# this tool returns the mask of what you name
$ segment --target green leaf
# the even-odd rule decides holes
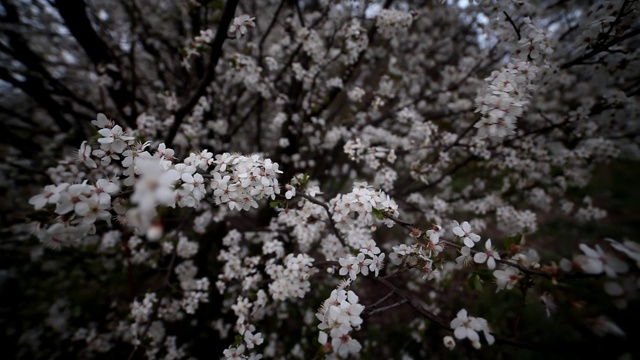
[[[384,220],[385,217],[383,212],[380,210],[376,208],[373,208],[372,211],[373,215],[379,220]]]
[[[468,280],[467,285],[470,290],[475,290],[481,292],[483,291],[483,282],[479,275],[478,274],[474,274],[470,276]]]
[[[507,237],[505,240],[505,249],[508,251],[510,251],[512,246],[514,245],[518,245],[521,243],[523,235],[520,233],[517,234],[511,237]]]
[[[304,173],[301,180],[300,178],[299,180],[301,185],[303,185],[307,184],[310,179],[310,176],[308,174]]]
[[[292,186],[293,185],[306,185],[310,179],[309,175],[305,173],[301,174],[299,174],[295,176],[294,175],[294,180],[291,181]],[[296,182],[298,183],[296,184],[295,182]]]

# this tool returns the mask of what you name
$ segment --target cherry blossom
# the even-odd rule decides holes
[[[482,331],[488,344],[490,345],[494,343],[495,339],[490,333],[490,330],[488,324],[485,319],[468,316],[466,309],[461,309],[457,314],[455,318],[451,321],[450,325],[454,332],[455,337],[460,340],[467,338],[471,341],[474,347],[479,348],[480,346],[480,341],[479,332]]]
[[[472,232],[470,224],[466,221],[460,225],[457,221],[453,221],[453,233],[457,236],[461,238],[465,245],[470,248],[473,248],[476,242],[480,241],[480,236]]]
[[[491,239],[488,239],[485,243],[485,252],[479,252],[474,255],[473,260],[477,263],[481,264],[486,262],[488,268],[492,270],[496,267],[496,260],[500,260],[500,255],[492,248]]]
[[[628,265],[612,255],[606,253],[596,244],[595,250],[584,244],[580,244],[580,248],[586,255],[578,255],[574,260],[583,271],[590,274],[599,274],[603,272],[608,276],[612,278],[616,278],[618,273],[623,273],[628,271]]]
[[[519,274],[519,270],[513,267],[507,267],[502,270],[494,270],[493,274],[496,280],[497,289],[496,292],[505,289],[510,290],[517,284],[521,277]]]
[[[239,31],[240,36],[244,36],[249,28],[255,27],[255,22],[254,24],[255,17],[251,17],[245,14],[234,18],[229,28],[229,34],[234,34]]]
[[[87,167],[91,168],[95,168],[98,166],[97,165],[93,159],[91,159],[91,154],[92,150],[90,145],[86,143],[88,142],[87,141],[83,141],[78,152],[78,160],[86,165]]]

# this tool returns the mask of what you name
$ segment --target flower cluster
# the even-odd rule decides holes
[[[258,155],[246,156],[226,153],[221,155],[216,155],[215,159],[211,160],[210,164],[215,166],[211,173],[212,177],[211,186],[214,190],[213,194],[216,204],[227,204],[230,210],[247,210],[258,207],[257,200],[269,197],[273,198],[280,193],[280,188],[275,177],[280,171],[277,164]]]
[[[255,17],[244,14],[234,18],[229,28],[228,33],[232,36],[239,32],[240,36],[244,36],[249,28],[252,28],[256,26],[255,21],[254,23]]]
[[[456,318],[451,321],[450,326],[453,329],[455,337],[460,340],[467,338],[472,342],[473,347],[479,349],[481,346],[479,332],[482,332],[487,343],[491,346],[495,341],[495,337],[491,334],[491,330],[486,320],[478,317],[468,316],[466,309],[461,309],[457,314]]]
[[[500,138],[514,134],[516,127],[516,121],[522,114],[529,101],[530,93],[533,88],[532,82],[537,78],[538,68],[529,62],[521,61],[509,64],[499,71],[495,71],[484,80],[488,83],[487,88],[483,89],[476,98],[475,102],[477,106],[476,111],[480,113],[482,117],[474,126],[478,129],[478,137]]]
[[[117,335],[137,348],[144,344],[145,352],[145,356],[150,359],[156,359],[161,358],[158,353],[165,353],[167,358],[179,359],[185,357],[185,346],[178,347],[176,343],[176,337],[167,335],[163,322],[155,319],[156,314],[161,318],[168,321],[174,321],[182,318],[174,315],[180,311],[171,305],[174,304],[167,298],[158,299],[156,293],[150,292],[145,294],[143,301],[134,300],[131,306],[130,319],[130,324],[123,321],[118,324]]]
[[[86,179],[80,184],[69,184],[65,183],[46,187],[44,193],[31,198],[30,202],[36,209],[40,209],[46,204],[56,204],[55,214],[65,215],[57,219],[62,222],[46,231],[50,234],[56,234],[52,237],[44,236],[43,241],[73,240],[80,237],[88,232],[74,230],[74,226],[79,224],[92,226],[96,219],[102,219],[109,222],[111,218],[110,210],[116,206],[112,201],[111,195],[116,194],[120,191],[121,183],[117,180],[109,181],[103,178],[97,180],[95,186],[88,185]],[[136,143],[134,138],[126,133],[122,128],[111,121],[103,114],[98,114],[97,119],[91,122],[98,128],[99,137],[97,140],[100,145],[99,149],[93,150],[87,142],[83,142],[78,153],[78,160],[92,170],[98,167],[94,158],[100,159],[101,169],[95,171],[107,171],[120,173],[128,177],[122,181],[122,185],[129,186],[133,184],[135,177],[134,164],[138,157],[149,155],[145,150],[149,143],[142,144]],[[125,211],[121,207],[115,211]],[[118,169],[117,164],[123,167]]]
[[[263,333],[256,331],[256,327],[249,322],[253,314],[254,319],[261,318],[257,316],[259,309],[265,306],[265,296],[261,289],[255,302],[251,302],[249,299],[239,295],[235,304],[230,307],[238,318],[235,327],[242,340],[236,342],[223,353],[226,358],[230,359],[245,358],[240,356],[244,353],[245,349],[257,351],[256,347],[262,344],[264,341]],[[253,353],[251,358],[260,358],[258,353]]]
[[[202,48],[210,44],[214,39],[215,34],[212,29],[200,30],[199,36],[198,34],[185,51],[185,56],[181,61],[182,66],[189,70],[191,65],[190,65],[189,61],[192,56],[199,56]],[[231,23],[228,30],[229,36],[235,36],[235,34],[240,33],[239,38],[245,35],[248,29],[255,27],[255,18],[245,14],[234,18]]]
[[[205,30],[200,30],[200,34],[194,38],[194,41],[190,43],[188,48],[185,51],[186,53],[181,63],[183,67],[189,70],[191,66],[189,62],[190,58],[194,56],[199,56],[201,51],[204,47],[212,42],[214,38],[214,33],[212,29],[207,29]]]
[[[422,239],[426,242],[420,242],[409,245],[404,244],[393,246],[393,252],[389,257],[397,264],[404,264],[409,267],[417,269],[423,273],[423,278],[431,279],[435,279],[439,278],[440,270],[434,267],[434,258],[438,256],[444,249],[444,245],[440,242],[440,238],[444,233],[444,228],[434,224],[433,228],[428,230],[423,234],[415,228],[409,236],[415,238]]]
[[[322,207],[304,199],[296,209],[292,207],[286,210],[282,209],[278,214],[278,223],[288,227],[296,240],[296,244],[302,252],[307,252],[311,250],[313,246],[322,240],[322,245],[327,251],[322,251],[327,259],[334,259],[330,254],[340,253],[343,250],[339,243],[330,246],[330,242],[327,241],[325,231],[327,228],[327,221],[318,221],[319,219],[327,219],[326,211]],[[287,185],[287,193],[296,194],[296,188],[291,185]],[[307,190],[307,195],[312,196],[310,191]],[[286,192],[284,197],[287,198]]]
[[[361,240],[361,247],[358,254],[355,256],[350,254],[345,257],[339,258],[340,269],[338,273],[342,276],[348,275],[352,281],[356,279],[357,275],[360,274],[367,276],[370,270],[377,277],[379,272],[382,268],[384,263],[385,254],[380,251],[374,240]]]
[[[509,257],[504,259],[506,262],[500,267],[502,268],[493,271],[493,275],[496,283],[496,292],[506,289],[509,290],[514,288],[514,286],[518,285],[523,277],[520,269],[507,264],[510,263],[508,262],[519,265],[523,269],[536,269],[540,267],[539,262],[540,259],[538,253],[534,249],[521,247],[519,251]],[[496,260],[500,256],[491,248],[491,252]]]
[[[536,231],[538,227],[536,214],[529,210],[518,210],[511,206],[501,206],[496,209],[496,219],[498,223],[498,227],[507,234],[526,233],[532,233]]]
[[[139,345],[141,342],[140,336],[144,330],[144,328],[151,318],[153,311],[157,305],[158,300],[155,293],[147,293],[142,301],[134,300],[131,306],[131,315],[133,319],[133,324],[131,325],[132,345]]]
[[[522,37],[519,42],[522,58],[526,58],[535,61],[540,62],[548,58],[554,52],[552,45],[551,40],[546,32],[540,27],[535,26],[530,17],[523,18],[524,24]]]
[[[43,225],[39,224],[36,234],[41,241],[49,247],[57,249],[65,245],[69,245],[74,241],[95,232],[95,221],[100,220],[110,222],[112,214],[108,211],[112,205],[111,195],[119,192],[120,188],[118,184],[101,178],[95,185],[89,185],[86,180],[80,184],[63,183],[56,185],[47,185],[43,192],[30,198],[29,202],[37,211],[48,205],[55,205],[54,213],[58,215],[54,223]]]
[[[362,347],[361,344],[350,336],[351,331],[359,329],[363,321],[360,315],[365,308],[363,305],[359,304],[359,298],[353,291],[344,289],[340,287],[333,290],[329,298],[328,297],[315,315],[321,323],[317,326],[321,330],[318,338],[320,343],[324,345],[326,352],[331,353],[335,353],[342,357],[346,357],[351,354],[355,355],[359,353]]]
[[[181,163],[174,163],[174,150],[167,148],[164,144],[160,144],[155,154],[151,155],[147,152],[136,152],[131,154],[132,161],[127,163],[128,167],[123,171],[131,180],[135,180],[131,201],[138,206],[127,210],[126,217],[130,226],[135,227],[142,232],[147,232],[151,221],[157,216],[157,206],[177,207],[196,207],[207,193],[204,176],[196,171],[208,169],[208,160],[211,160],[212,154],[205,150],[198,154],[193,153]]]
[[[371,147],[364,144],[360,138],[355,138],[357,139],[347,141],[343,147],[344,151],[352,161],[359,162],[362,158],[373,169],[378,169],[380,166],[380,159],[385,160],[389,163],[394,163],[397,157],[395,152],[393,149],[389,149],[382,147]]]
[[[267,266],[266,271],[273,281],[269,285],[269,291],[274,300],[284,300],[290,298],[303,298],[305,294],[311,290],[309,279],[310,275],[314,274],[315,269],[311,268],[314,259],[305,254],[299,254],[296,256],[289,254],[284,259],[284,266],[271,262]]]
[[[342,28],[340,34],[344,36],[345,46],[344,44],[345,50],[344,61],[348,66],[356,62],[360,54],[366,49],[369,44],[369,38],[368,40],[366,29],[363,27],[358,19],[354,18]],[[349,98],[353,98],[351,94]]]
[[[413,17],[411,13],[399,10],[388,9],[384,9],[379,11],[376,17],[376,25],[384,38],[393,38],[400,33],[407,30],[411,25],[413,20]]]
[[[330,200],[330,204],[333,210],[332,218],[335,222],[338,229],[346,231],[354,227],[361,227],[365,226],[375,228],[375,219],[381,220],[389,227],[393,226],[394,222],[387,217],[399,217],[398,206],[394,200],[381,190],[375,191],[366,183],[356,183],[352,192],[345,194],[341,194]]]
[[[190,259],[181,263],[175,268],[175,272],[179,281],[180,286],[184,293],[184,296],[181,301],[181,304],[184,310],[188,314],[194,314],[198,308],[200,303],[205,303],[209,300],[208,295],[210,283],[208,277],[196,278],[197,272],[197,268]]]

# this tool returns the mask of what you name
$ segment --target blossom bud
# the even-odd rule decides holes
[[[446,347],[451,350],[454,348],[456,344],[454,339],[450,336],[446,336],[443,338],[443,342]]]
[[[159,223],[154,223],[147,229],[146,236],[148,240],[154,242],[160,240],[164,234],[164,230],[161,224]]]

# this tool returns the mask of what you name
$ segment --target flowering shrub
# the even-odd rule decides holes
[[[7,99],[0,108],[6,128],[0,186],[6,197],[3,220],[2,293],[20,295],[4,301],[0,318],[16,358],[296,358],[559,357],[576,354],[634,357],[633,339],[640,329],[630,316],[638,307],[640,250],[635,227],[615,227],[617,219],[638,220],[625,210],[634,199],[616,202],[616,191],[637,195],[637,189],[624,185],[601,187],[602,174],[622,166],[632,172],[640,156],[638,2],[633,0],[579,2],[486,0],[480,1],[225,1],[125,1],[109,6],[88,0],[24,3],[2,0],[0,94]]]

